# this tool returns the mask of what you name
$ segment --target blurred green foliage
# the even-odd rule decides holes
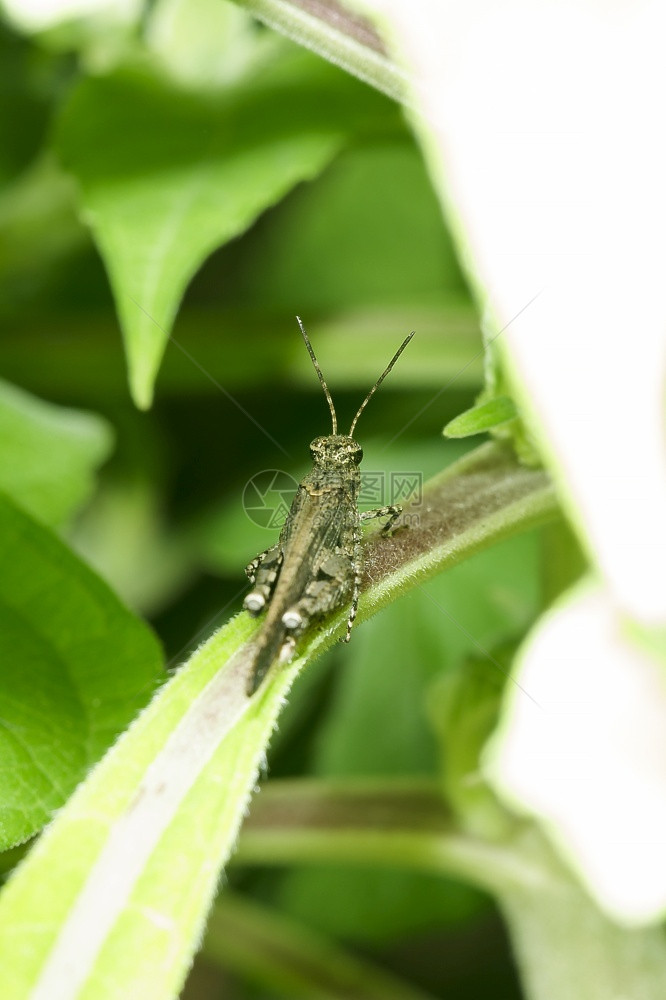
[[[283,470],[297,479],[306,466],[308,440],[328,429],[326,407],[293,318],[303,315],[344,425],[404,335],[414,328],[418,335],[360,423],[368,470],[435,474],[467,447],[441,440],[441,427],[472,404],[482,387],[482,343],[476,315],[421,157],[397,106],[345,74],[271,34],[227,4],[159,2],[105,39],[103,23],[81,21],[29,37],[6,25],[0,31],[0,298],[0,482],[6,595],[8,663],[0,678],[0,720],[9,734],[0,758],[4,800],[14,819],[4,828],[7,847],[36,832],[148,696],[160,674],[157,644],[137,615],[148,615],[171,667],[241,604],[244,565],[275,536],[246,517],[240,500],[247,480],[262,469]],[[448,744],[432,721],[433,690],[471,657],[520,638],[540,607],[540,537],[533,535],[506,543],[410,595],[359,631],[349,649],[330,654],[298,685],[274,744],[270,766],[276,775],[438,774]],[[477,935],[502,997],[517,996],[486,902],[465,887],[402,872],[235,873],[245,891],[337,937],[362,941],[391,966],[390,951],[403,949],[402,971],[412,976],[420,948],[442,946],[444,925],[470,941]],[[480,982],[473,960],[466,975],[430,969],[415,980],[447,998],[474,996]],[[106,622],[88,645],[86,595],[96,594]],[[32,618],[15,619],[27,577],[39,582],[25,597]],[[75,636],[88,654],[87,672],[71,650]],[[239,984],[237,997],[257,995]]]

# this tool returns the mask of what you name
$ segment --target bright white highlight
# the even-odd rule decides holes
[[[666,265],[666,142],[664,122],[666,8],[655,0],[607,5],[589,0],[509,0],[499,5],[489,0],[379,0],[369,6],[386,11],[396,46],[415,75],[423,141],[433,175],[476,288],[517,378],[518,400],[537,429],[561,497],[603,583],[543,624],[529,643],[518,680],[547,710],[544,714],[523,696],[513,697],[491,769],[499,788],[524,810],[543,818],[552,836],[597,898],[617,919],[635,923],[656,918],[666,911],[663,847],[666,840],[666,700],[659,668],[629,644],[621,632],[625,616],[649,627],[666,627],[666,299],[663,288]]]
[[[396,19],[400,46],[420,74],[419,91],[427,122],[424,137],[434,174],[468,257],[468,262],[493,315],[521,379],[528,409],[543,427],[563,494],[616,601],[633,617],[648,624],[666,624],[666,445],[664,396],[666,387],[666,301],[662,292],[666,264],[666,200],[663,195],[666,160],[662,99],[666,89],[666,61],[663,56],[666,9],[658,2],[607,6],[590,3],[474,0],[467,4],[436,0],[385,0],[379,4]],[[539,297],[514,320],[536,293]]]
[[[51,29],[69,21],[99,16],[107,21],[120,24],[133,22],[137,16],[141,5],[139,0],[0,0],[9,19],[17,26],[26,31],[35,32]]]
[[[303,623],[302,616],[296,611],[291,610],[284,613],[282,617],[282,621],[285,627],[291,630],[300,627]]]
[[[509,688],[509,706],[500,730],[488,748],[486,772],[500,793],[519,809],[544,818],[549,834],[595,896],[618,921],[640,923],[657,919],[666,907],[666,869],[663,862],[666,839],[666,674],[623,637],[605,594],[599,589],[589,587],[543,619],[523,649],[515,679],[532,694],[544,711],[540,711],[511,684]]]
[[[265,606],[265,599],[260,593],[252,592],[245,597],[244,606],[249,612],[258,612]]]

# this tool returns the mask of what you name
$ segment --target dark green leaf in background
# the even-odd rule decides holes
[[[51,533],[0,494],[0,754],[0,844],[4,849],[33,835],[67,799],[77,783],[153,693],[162,673],[159,647],[151,631],[122,606],[113,593]]]
[[[326,715],[319,728],[312,771],[323,778],[441,774],[441,719],[432,719],[432,712],[440,713],[439,685],[473,656],[478,663],[477,669],[487,674],[491,690],[498,691],[506,679],[504,666],[493,654],[495,646],[523,630],[537,613],[540,595],[539,534],[534,532],[506,541],[471,558],[402,598],[386,613],[369,621],[357,630],[339,671]],[[468,916],[479,907],[478,894],[465,887],[412,873],[331,867],[295,869],[286,877],[279,897],[288,911],[312,927],[362,940],[380,940]]]
[[[58,144],[63,163],[79,180],[82,206],[108,270],[123,328],[134,400],[142,407],[150,406],[154,380],[185,285],[208,255],[217,247],[245,230],[263,210],[280,199],[298,182],[316,176],[357,130],[383,128],[395,120],[395,112],[388,101],[312,57],[288,49],[247,80],[220,91],[201,94],[181,90],[152,70],[125,69],[107,77],[86,79],[77,87],[62,115]]]
[[[462,319],[469,317],[478,332],[478,321],[467,292],[448,232],[442,227],[438,205],[422,161],[407,133],[398,130],[346,148],[313,184],[300,186],[259,225],[259,237],[236,249],[236,263],[240,273],[229,293],[235,301],[268,301],[274,309],[292,311],[295,300],[305,319],[309,312],[335,314],[344,305],[345,310],[371,305],[391,322],[398,309],[404,316],[405,334],[415,328],[419,333],[424,305],[435,307],[458,305]],[[336,363],[344,363],[345,351],[339,351]],[[410,360],[406,353],[394,374]]]
[[[114,437],[110,425],[97,415],[49,404],[0,379],[0,488],[31,514],[50,525],[57,526],[70,516],[92,491],[94,470],[108,457]]]

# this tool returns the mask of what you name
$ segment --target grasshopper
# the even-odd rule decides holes
[[[266,610],[266,617],[251,649],[252,662],[247,693],[254,694],[275,659],[285,662],[291,658],[298,637],[314,622],[323,618],[351,599],[344,642],[349,641],[358,606],[362,571],[361,524],[374,518],[389,517],[382,531],[388,534],[403,509],[398,505],[391,505],[364,512],[358,511],[357,500],[361,482],[360,467],[364,451],[352,435],[362,412],[413,336],[413,332],[406,338],[365,398],[354,417],[348,435],[338,434],[336,413],[331,395],[300,317],[296,317],[307,349],[327,400],[332,420],[332,434],[315,438],[310,445],[313,467],[300,483],[277,543],[260,554],[245,569],[253,588],[245,597],[244,607],[254,618]]]

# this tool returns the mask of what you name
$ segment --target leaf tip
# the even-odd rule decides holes
[[[132,358],[128,356],[128,378],[130,395],[134,403],[139,410],[146,411],[152,407],[154,396],[154,388],[155,372],[151,370],[144,364],[137,364]]]

